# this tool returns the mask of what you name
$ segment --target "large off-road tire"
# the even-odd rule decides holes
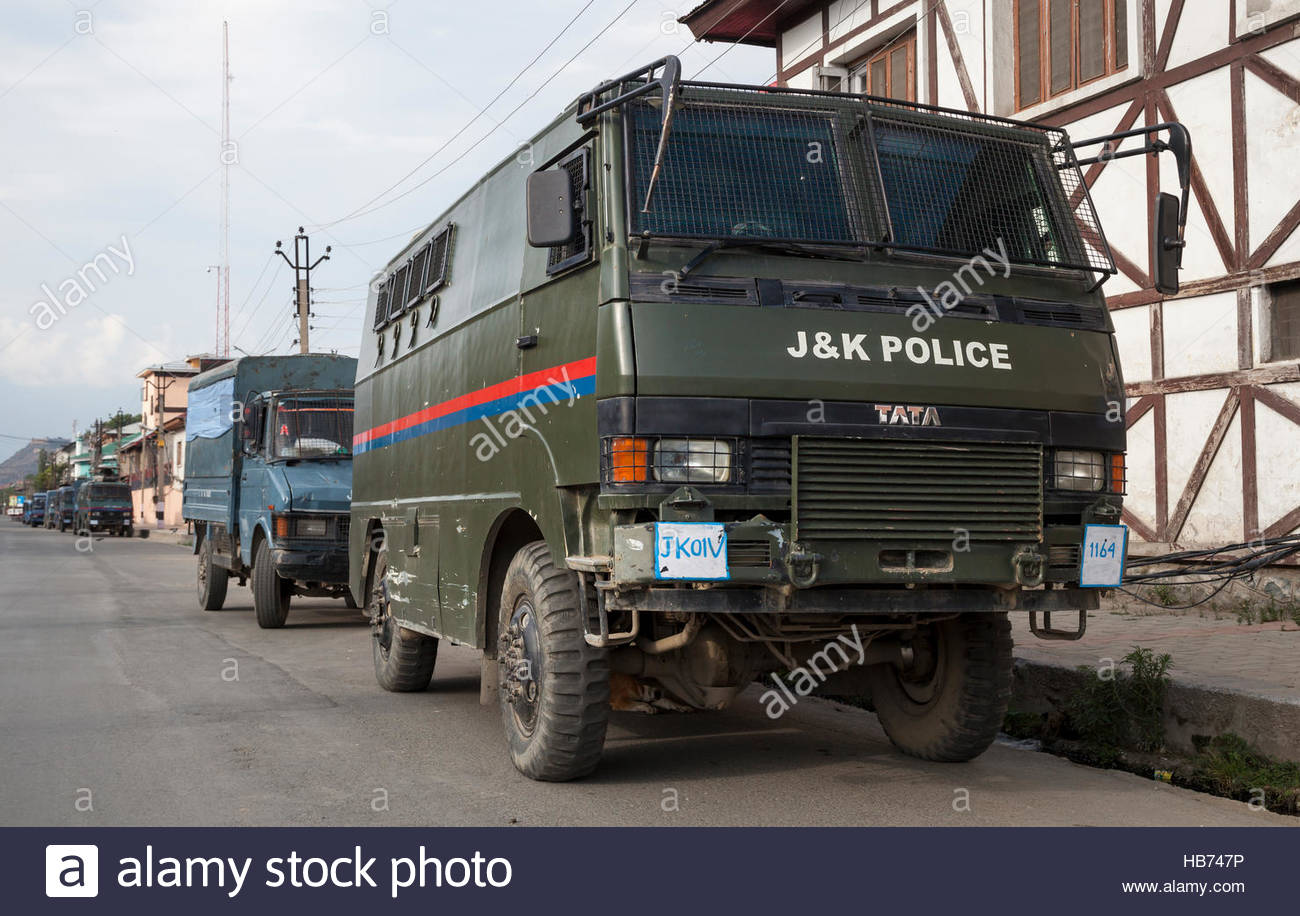
[[[436,662],[439,640],[397,625],[392,614],[392,604],[389,597],[387,551],[380,551],[373,557],[368,583],[367,613],[372,622],[374,667],[377,681],[383,689],[394,692],[416,692],[424,690],[429,686]]]
[[[259,628],[279,628],[284,626],[289,609],[292,592],[292,583],[280,577],[274,568],[269,542],[263,538],[258,544],[255,553],[251,581],[254,607]]]
[[[519,550],[507,570],[501,599],[498,662],[502,714],[512,762],[521,773],[535,780],[562,781],[589,775],[597,765],[602,755],[610,706],[609,667],[606,652],[586,644],[579,607],[578,579],[573,572],[555,567],[545,541],[536,541]]]
[[[229,574],[228,570],[215,564],[213,542],[206,537],[198,555],[197,572],[197,595],[200,608],[205,611],[216,611],[222,608],[226,597],[229,583]]]
[[[906,754],[928,760],[957,763],[973,759],[991,746],[1004,720],[1011,694],[1013,661],[1011,627],[1006,613],[972,612],[922,627],[913,645],[913,661],[909,666],[877,665],[870,669],[872,700],[882,726],[894,745]]]

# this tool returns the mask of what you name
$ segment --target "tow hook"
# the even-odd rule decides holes
[[[1013,556],[1012,561],[1016,581],[1019,585],[1027,587],[1035,587],[1041,585],[1044,580],[1044,557],[1034,549],[1027,548],[1019,551]]]
[[[811,551],[801,544],[794,543],[785,558],[786,566],[791,583],[800,588],[811,587],[819,576],[820,562],[825,558],[821,555]]]

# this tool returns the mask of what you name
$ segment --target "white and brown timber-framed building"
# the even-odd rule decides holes
[[[1300,0],[718,0],[707,0],[681,19],[698,39],[773,47],[776,57],[775,83],[796,88],[870,93],[1062,126],[1077,140],[1178,119],[1189,128],[1193,142],[1192,191],[1180,293],[1166,297],[1153,288],[1149,246],[1152,205],[1157,190],[1178,191],[1172,163],[1144,155],[1092,164],[1084,173],[1120,272],[1104,287],[1116,329],[1128,396],[1128,487],[1125,520],[1143,542],[1193,547],[1278,537],[1300,529],[1300,142]]]

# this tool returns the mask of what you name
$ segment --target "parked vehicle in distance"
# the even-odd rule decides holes
[[[55,498],[58,510],[55,520],[55,525],[60,532],[75,530],[74,524],[76,505],[76,497],[78,486],[74,484],[60,487],[57,492]]]
[[[57,488],[45,492],[45,502],[46,510],[42,526],[47,529],[56,529],[60,518],[60,513],[58,509],[58,504],[59,490]]]
[[[76,491],[73,529],[81,534],[105,533],[117,536],[130,536],[133,529],[133,506],[130,486],[126,483],[113,481],[91,481],[84,484]]]
[[[1124,488],[1124,389],[1110,316],[1099,286],[1115,269],[1068,138],[1059,128],[860,95],[683,82],[674,57],[593,89],[527,145],[534,158],[505,160],[397,254],[372,292],[361,344],[351,545],[353,592],[366,595],[377,681],[389,691],[427,688],[442,638],[483,650],[481,700],[499,705],[512,761],[529,778],[579,778],[599,763],[610,707],[722,709],[764,672],[802,672],[793,692],[766,691],[760,699],[772,719],[833,676],[840,693],[870,694],[884,730],[901,751],[933,761],[969,761],[995,740],[1011,695],[1012,643],[1008,611],[1029,612],[1031,629],[1048,638],[1077,638],[1099,594],[1082,586],[1081,557],[1115,556]],[[1162,199],[1154,258],[1162,286],[1176,285],[1179,210]],[[1164,125],[1178,159],[1185,211],[1188,143],[1181,125]],[[1051,629],[1045,611],[1078,618],[1078,631]]]
[[[186,435],[183,517],[194,523],[198,603],[203,610],[220,610],[232,575],[251,584],[258,625],[265,628],[283,627],[293,595],[340,597],[357,608],[348,589],[348,525],[352,484],[353,392],[357,360],[345,356],[310,355],[241,358],[207,371],[190,380]]]
[[[45,519],[45,510],[47,498],[47,494],[43,492],[33,495],[29,503],[24,517],[25,523],[33,527],[39,527],[44,525]]]

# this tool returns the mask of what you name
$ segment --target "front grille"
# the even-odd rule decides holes
[[[730,567],[761,568],[770,567],[772,562],[770,542],[766,540],[758,541],[739,541],[728,539],[727,562]]]
[[[791,438],[755,438],[750,441],[750,489],[774,491],[788,494],[791,483]]]
[[[960,543],[1038,542],[1042,534],[1042,450],[1035,444],[800,438],[796,439],[796,519],[799,540],[872,540],[909,543],[920,541]]]
[[[1069,545],[1053,545],[1048,547],[1048,564],[1049,570],[1070,573],[1077,571],[1080,563],[1081,549],[1076,543]]]

